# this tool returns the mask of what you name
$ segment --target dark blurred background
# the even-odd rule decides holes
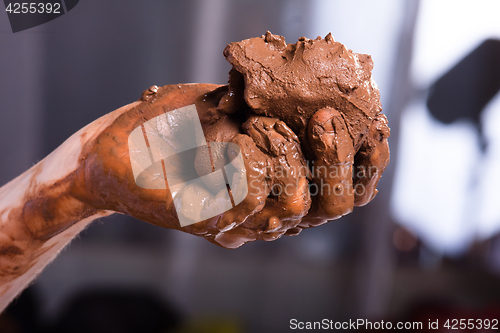
[[[0,15],[0,187],[39,161],[80,128],[107,113],[140,97],[141,92],[149,86],[193,82],[225,83],[230,67],[221,53],[227,43],[261,35],[268,30],[294,43],[301,36],[312,38],[332,32],[334,38],[359,53],[371,54],[375,63],[374,77],[380,88],[383,106],[391,128],[391,163],[379,185],[379,194],[370,204],[341,219],[302,233],[299,237],[284,237],[274,242],[254,242],[235,250],[225,250],[194,236],[155,227],[126,216],[116,215],[95,222],[67,247],[41,275],[0,317],[0,332],[288,332],[292,317],[300,321],[367,319],[392,321],[500,317],[500,204],[498,166],[500,162],[500,137],[495,127],[500,125],[499,68],[498,43],[500,24],[494,14],[500,11],[497,1],[458,2],[404,1],[254,0],[112,1],[82,0],[71,12],[39,27],[13,34],[4,11]]]

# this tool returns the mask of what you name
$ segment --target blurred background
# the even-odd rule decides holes
[[[300,321],[364,319],[394,321],[463,318],[500,318],[500,168],[500,64],[500,3],[496,1],[398,1],[266,0],[102,1],[82,0],[71,12],[43,25],[13,35],[4,10],[0,14],[0,186],[27,170],[80,128],[108,112],[139,98],[142,91],[150,86],[192,82],[226,83],[230,66],[221,54],[226,44],[270,32],[283,35],[290,44],[302,36],[313,38],[332,32],[334,38],[356,52],[371,54],[375,63],[373,75],[380,88],[383,107],[391,128],[391,163],[378,186],[380,192],[370,204],[341,219],[302,233],[299,237],[284,237],[274,242],[254,242],[235,250],[225,250],[194,236],[155,227],[126,216],[113,216],[95,222],[67,247],[41,275],[0,317],[0,332],[289,332],[291,318]]]

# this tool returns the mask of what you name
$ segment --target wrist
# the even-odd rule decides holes
[[[35,166],[35,170],[31,175],[28,188],[25,195],[19,221],[26,231],[28,235],[34,240],[46,241],[56,235],[70,227],[79,221],[98,213],[98,210],[83,202],[76,198],[73,192],[74,184],[75,172],[71,172],[64,176],[56,177],[47,183],[42,180],[43,172],[38,172],[38,168],[45,170],[55,169],[69,162],[68,160],[69,156],[62,160],[55,158],[49,158],[60,156],[57,150],[47,158]],[[62,149],[62,146],[57,149]]]

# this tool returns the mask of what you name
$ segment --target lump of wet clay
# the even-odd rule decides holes
[[[273,35],[268,31],[265,35],[229,44],[224,51],[224,55],[233,67],[229,82],[230,95],[234,96],[243,95],[245,103],[257,114],[278,118],[283,121],[297,133],[302,133],[313,114],[321,108],[332,107],[342,112],[356,145],[360,143],[362,137],[367,131],[366,126],[381,110],[379,90],[371,75],[373,64],[371,56],[352,52],[342,44],[334,40],[330,33],[324,38],[309,39],[302,36],[296,44],[287,44],[283,36]],[[227,112],[235,111],[228,108]]]

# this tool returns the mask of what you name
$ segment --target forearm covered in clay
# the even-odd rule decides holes
[[[91,142],[96,135],[119,115],[130,108],[130,104],[97,120],[76,133],[47,157],[18,177],[0,188],[0,311],[41,272],[43,268],[55,258],[62,248],[94,219],[112,214],[111,211],[96,210],[76,198],[83,189],[74,188],[74,180],[78,176],[78,169],[81,163],[81,152],[84,145]]]

